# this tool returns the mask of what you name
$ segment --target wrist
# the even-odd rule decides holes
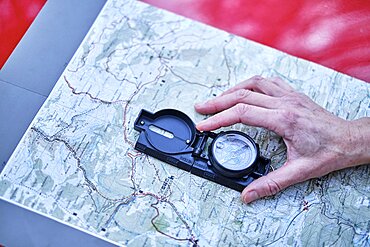
[[[349,158],[347,166],[349,167],[364,164],[370,163],[370,118],[363,118],[347,122],[347,129],[348,137],[343,137],[342,142],[346,142],[344,146],[345,148],[342,152]]]

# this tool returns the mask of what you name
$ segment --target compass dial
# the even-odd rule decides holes
[[[233,131],[229,131],[221,134],[216,137],[211,146],[211,153],[212,157],[211,160],[216,169],[220,171],[229,176],[242,176],[247,170],[249,172],[257,158],[258,152],[256,145],[252,139],[248,136],[241,132]]]

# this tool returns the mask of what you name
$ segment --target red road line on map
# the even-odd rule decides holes
[[[100,103],[109,104],[114,103],[112,102],[106,101],[99,98],[95,97],[88,92],[77,92],[76,90],[70,83],[67,79],[65,75],[64,77],[64,81],[65,80],[68,86],[72,91],[73,94],[78,95],[85,95],[89,96],[92,100],[96,100],[102,102]]]

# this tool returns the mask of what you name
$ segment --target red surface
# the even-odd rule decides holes
[[[284,51],[290,54],[310,60],[363,80],[370,82],[370,1],[366,0],[293,0],[289,1],[275,0],[181,0],[174,1],[163,0],[143,0],[151,4],[208,24],[230,32]]]
[[[0,0],[0,68],[2,67],[18,43],[21,39],[28,28],[47,0]]]
[[[370,83],[370,1],[364,0],[293,0],[289,1],[271,0],[180,0],[173,1],[165,0],[143,0],[146,2],[222,29],[227,31],[270,46],[289,53],[296,56],[304,58],[364,80]],[[0,68],[1,68],[44,4],[47,0],[0,0]]]

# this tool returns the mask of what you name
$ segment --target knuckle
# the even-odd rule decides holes
[[[265,192],[267,196],[275,195],[276,194],[280,191],[281,191],[281,186],[275,181],[271,179],[268,179],[266,185],[266,190]]]
[[[299,116],[299,114],[293,110],[289,110],[283,109],[284,110],[280,110],[280,122],[284,124],[287,128],[291,128],[294,127],[298,120]]]
[[[256,75],[252,77],[251,80],[254,81],[259,81],[264,79],[262,76]]]
[[[251,91],[249,90],[243,89],[241,89],[237,91],[237,96],[240,100],[241,99],[248,97],[251,93]]]
[[[248,112],[250,107],[247,105],[242,103],[238,103],[235,107],[235,113],[239,115],[237,116],[241,116],[243,115],[247,112]]]
[[[276,84],[280,84],[285,82],[279,77],[275,76],[276,77],[272,77],[268,78],[268,79]]]
[[[265,80],[263,77],[259,76],[253,76],[250,80],[251,85],[257,86],[261,84],[261,82]]]
[[[297,92],[291,92],[283,97],[285,102],[290,106],[301,107],[304,105],[302,103],[305,99],[305,95],[303,93]]]

